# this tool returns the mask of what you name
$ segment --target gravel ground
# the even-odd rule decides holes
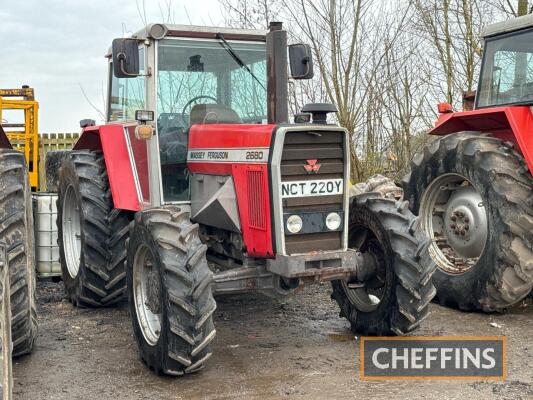
[[[198,374],[177,379],[156,376],[139,361],[126,304],[108,309],[77,309],[65,300],[61,283],[40,282],[38,287],[39,305],[39,335],[32,355],[14,361],[14,393],[16,399],[247,399],[393,399],[533,399],[533,304],[528,299],[504,314],[463,313],[433,304],[430,316],[416,335],[505,335],[508,339],[508,378],[507,382],[429,381],[416,382],[402,381],[363,382],[358,379],[359,357],[359,339],[350,332],[348,322],[339,318],[337,306],[330,298],[329,284],[308,287],[300,294],[284,300],[275,300],[261,296],[229,297],[219,299],[215,322],[218,334],[213,346],[214,354],[206,368]]]

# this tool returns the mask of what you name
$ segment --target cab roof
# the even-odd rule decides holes
[[[488,25],[483,29],[482,36],[485,38],[493,36],[512,32],[528,28],[533,27],[533,14],[529,14],[527,15],[511,19]]]
[[[172,24],[158,23],[150,23],[130,37],[142,40],[149,38],[160,39],[167,37],[199,38],[202,39],[216,39],[218,34],[223,34],[226,40],[236,40],[249,41],[266,42],[266,36],[270,30],[245,29],[221,27]],[[111,58],[111,46],[104,57]],[[278,25],[281,29],[281,23],[273,23]]]
[[[268,30],[262,30],[242,29],[223,27],[188,25],[167,24],[159,23],[152,23],[135,33],[133,37],[141,39],[152,38],[160,39],[159,35],[155,37],[153,32],[164,33],[164,37],[180,37],[203,38],[215,38],[217,33],[222,33],[227,40],[265,41]]]

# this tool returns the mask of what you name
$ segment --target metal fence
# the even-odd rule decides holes
[[[53,150],[64,150],[71,149],[79,138],[80,133],[39,133],[39,138],[39,191],[46,191],[46,172],[45,168],[46,152]]]

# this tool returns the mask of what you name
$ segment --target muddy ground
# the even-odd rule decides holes
[[[132,332],[127,305],[97,310],[77,309],[65,300],[62,284],[46,282],[38,284],[40,330],[33,354],[14,361],[15,399],[218,399],[455,399],[533,399],[533,305],[529,299],[504,314],[492,315],[462,313],[432,304],[432,313],[417,334],[424,335],[505,335],[508,339],[509,376],[507,382],[460,382],[456,381],[414,382],[399,381],[379,382],[363,382],[358,379],[359,356],[359,340],[350,332],[348,323],[338,317],[337,305],[329,298],[330,288],[327,284],[307,288],[300,295],[284,300],[274,300],[257,295],[234,298],[219,299],[215,320],[218,335],[213,347],[214,355],[203,372],[179,379],[154,376],[139,360]]]

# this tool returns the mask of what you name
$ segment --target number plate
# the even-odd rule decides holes
[[[343,179],[326,179],[322,180],[296,181],[283,182],[281,188],[282,194],[282,198],[305,197],[313,196],[334,195],[342,194],[344,188]]]

